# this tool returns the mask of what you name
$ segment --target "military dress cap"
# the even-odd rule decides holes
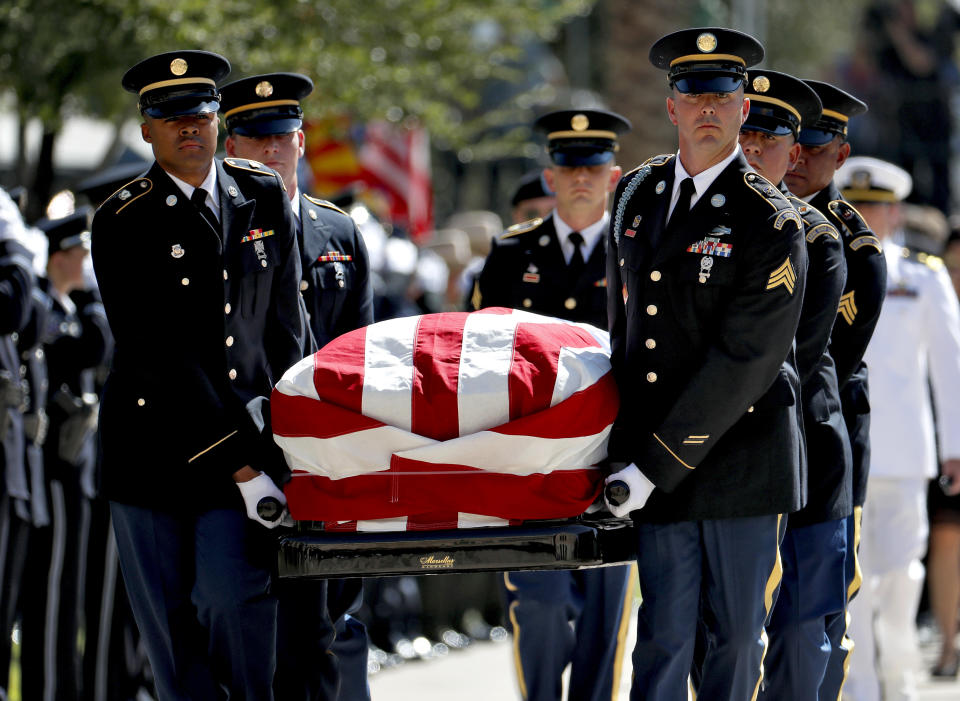
[[[547,113],[535,121],[534,128],[546,134],[548,141],[547,149],[553,163],[560,166],[585,166],[602,164],[612,160],[618,147],[618,135],[629,131],[632,125],[627,119],[613,112],[601,110],[563,110]]]
[[[202,113],[215,113],[219,108],[220,97],[216,84],[230,73],[231,66],[227,59],[215,53],[205,51],[181,50],[161,54],[145,59],[128,70],[122,78],[122,86],[128,91],[138,95],[140,112],[152,118],[163,118]]]
[[[845,198],[852,202],[900,202],[908,196],[912,188],[912,178],[905,170],[891,163],[876,158],[864,156],[849,157],[835,173],[835,182]]]
[[[303,116],[300,101],[313,91],[313,83],[307,76],[295,73],[273,73],[253,76],[229,83],[221,88],[221,108],[228,133],[246,136],[262,136],[288,133],[301,129]]]
[[[746,69],[760,62],[764,56],[764,49],[761,43],[750,35],[734,30],[724,28],[706,27],[680,30],[660,38],[650,50],[649,59],[654,66],[668,71],[669,84],[682,93],[709,93],[732,92],[746,82]]]
[[[45,233],[48,239],[48,251],[50,255],[58,251],[64,251],[78,246],[90,251],[90,243],[91,237],[90,230],[94,211],[92,207],[86,206],[81,206],[72,213],[64,217],[55,219],[43,219],[37,222],[36,226]]]
[[[816,122],[804,126],[801,131],[799,139],[800,143],[806,146],[817,146],[829,143],[836,136],[846,137],[849,118],[865,113],[868,108],[865,103],[852,95],[828,83],[812,80],[804,80],[817,94],[822,104],[822,110],[820,118]]]
[[[554,192],[549,189],[546,184],[541,170],[527,172],[518,182],[511,199],[511,206],[515,207],[521,202],[528,200],[554,196]]]
[[[797,137],[802,124],[811,124],[817,120],[821,111],[821,102],[816,93],[801,80],[790,75],[770,70],[753,69],[749,71],[745,94],[750,100],[750,112],[741,129],[763,132],[778,135],[792,134]]]

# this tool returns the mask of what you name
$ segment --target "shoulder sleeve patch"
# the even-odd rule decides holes
[[[508,228],[500,237],[501,240],[505,239],[534,230],[540,226],[543,222],[543,218],[538,217],[527,221],[516,224]]]
[[[809,228],[806,234],[806,240],[808,243],[812,243],[822,236],[825,235],[835,240],[839,240],[839,234],[835,228],[830,224],[826,222],[822,222]]]
[[[854,239],[849,243],[849,247],[853,250],[856,251],[865,246],[869,246],[875,248],[877,252],[882,253],[882,245],[878,238],[872,235],[863,235]]]
[[[312,203],[322,207],[336,211],[348,217],[351,216],[346,212],[331,202],[304,194],[303,196]]]
[[[796,221],[799,227],[803,228],[798,212],[793,208],[779,189],[756,172],[746,172],[743,177],[748,187],[759,195],[772,206],[775,211],[780,211],[787,207],[790,214],[781,220],[778,216],[776,228],[780,229],[785,221],[792,220]]]
[[[118,214],[129,205],[152,190],[153,184],[149,178],[138,178],[123,186],[110,196],[100,207],[105,209],[108,205],[114,208],[114,214]]]

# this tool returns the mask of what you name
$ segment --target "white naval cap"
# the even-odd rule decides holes
[[[848,159],[835,173],[835,182],[845,198],[852,202],[898,202],[906,198],[912,190],[912,178],[905,170],[889,162],[866,156],[855,156]]]

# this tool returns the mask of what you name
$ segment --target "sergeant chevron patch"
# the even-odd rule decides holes
[[[796,275],[789,257],[784,262],[770,274],[766,288],[768,290],[772,290],[781,285],[785,287],[791,296],[794,291],[796,283]]]
[[[857,314],[857,308],[854,299],[855,290],[851,290],[851,291],[843,295],[840,300],[838,311],[839,315],[842,316],[848,325],[852,325]]]

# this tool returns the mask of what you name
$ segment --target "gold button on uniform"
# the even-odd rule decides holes
[[[622,267],[625,265],[625,260],[626,259],[622,258],[619,260],[619,264],[621,268]]]
[[[145,406],[146,402],[144,398],[138,398],[137,402],[138,406],[142,407]]]
[[[564,301],[564,305],[566,309],[571,310],[575,309],[577,305],[577,300],[571,296]]]
[[[230,314],[232,308],[230,303],[226,303],[224,309],[225,314]]]
[[[650,274],[650,279],[655,282],[657,282],[661,279],[662,275],[660,271],[656,270],[652,270]]]
[[[657,314],[658,310],[656,306],[656,305],[651,304],[646,307],[646,313],[651,316],[653,316]]]
[[[237,376],[237,372],[236,369],[230,369],[228,373],[228,376],[230,380],[235,380]]]
[[[233,345],[234,341],[234,337],[232,336],[228,336],[225,340],[225,341],[227,347],[231,347]]]
[[[226,269],[224,269],[223,272],[223,278],[225,281],[228,280],[228,273]]]
[[[528,298],[525,298],[522,302],[523,307],[528,308],[532,307],[532,300]]]
[[[183,279],[182,277],[181,284],[184,286],[186,286],[190,284],[189,278],[184,277]]]
[[[651,372],[647,373],[646,378],[649,383],[653,383],[657,381],[657,374],[654,372]]]
[[[304,279],[305,280],[301,280],[300,285],[299,287],[300,291],[305,291],[308,289],[309,285],[308,281]]]
[[[656,347],[656,343],[655,339],[650,338],[646,339],[645,344],[646,348],[650,349],[654,349]]]
[[[754,406],[750,406],[747,411],[749,413],[753,413],[755,409]]]

